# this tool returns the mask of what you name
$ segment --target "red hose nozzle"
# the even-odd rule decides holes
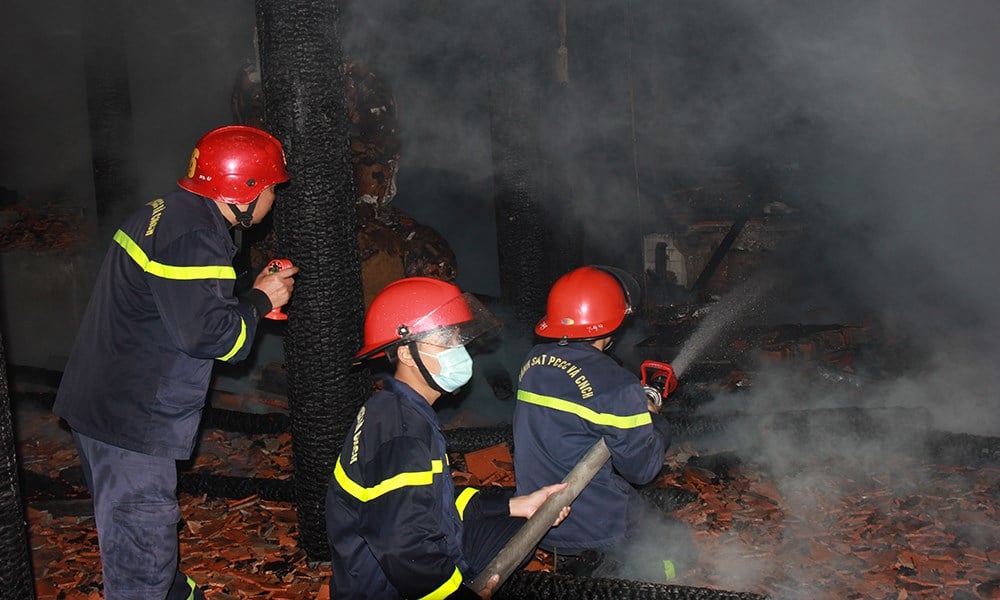
[[[648,398],[656,406],[661,406],[664,399],[676,389],[678,382],[671,365],[666,363],[652,360],[647,360],[642,363],[640,368],[641,376],[641,382]]]

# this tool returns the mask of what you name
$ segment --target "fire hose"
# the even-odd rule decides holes
[[[494,589],[499,588],[504,582],[541,540],[556,520],[563,507],[569,506],[610,457],[610,451],[602,438],[592,446],[584,456],[563,480],[567,487],[549,497],[535,512],[489,564],[474,580],[471,587],[478,592],[484,591],[492,577],[499,576],[499,580]]]

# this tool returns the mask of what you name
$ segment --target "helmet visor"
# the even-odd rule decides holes
[[[604,265],[592,265],[607,272],[617,279],[625,295],[627,310],[626,314],[630,314],[636,311],[639,307],[641,303],[642,289],[637,279],[629,272],[620,268]]]
[[[453,298],[412,322],[400,324],[396,331],[397,338],[359,353],[354,359],[354,365],[381,354],[390,348],[416,341],[445,348],[465,345],[483,335],[495,332],[501,328],[502,324],[473,294],[466,292]]]
[[[442,305],[415,322],[410,329],[412,335],[405,337],[401,341],[419,341],[423,343],[443,347],[463,346],[483,335],[493,333],[500,329],[502,325],[492,312],[487,308],[472,294],[465,292]]]

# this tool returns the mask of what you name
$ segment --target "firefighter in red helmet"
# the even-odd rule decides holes
[[[464,345],[499,326],[495,318],[474,296],[445,281],[424,277],[409,277],[390,283],[374,298],[366,314],[363,346],[356,356],[358,362],[386,355],[394,366],[394,374],[381,376],[382,387],[363,405],[345,439],[326,496],[326,516],[333,571],[329,589],[331,599],[489,597],[499,578],[494,578],[485,590],[472,590],[469,585],[541,504],[566,484],[549,485],[514,498],[497,488],[490,490],[465,489],[456,494],[449,469],[445,441],[433,405],[442,394],[456,392],[472,376],[472,360]],[[570,512],[565,506],[556,524]]]
[[[199,141],[192,153],[186,175],[178,180],[178,185],[185,190],[220,203],[220,207],[230,210],[236,223],[245,228],[258,223],[269,213],[274,200],[274,186],[289,180],[285,165],[285,156],[280,142],[265,131],[248,126],[232,125],[212,130]]]
[[[513,423],[515,468],[518,492],[563,479],[602,436],[612,456],[574,501],[573,512],[559,528],[550,530],[539,546],[567,559],[564,563],[570,572],[662,581],[673,567],[672,557],[657,557],[658,578],[635,570],[607,570],[613,566],[630,565],[629,548],[651,548],[641,541],[646,533],[664,531],[633,486],[649,483],[660,471],[670,439],[669,424],[647,398],[639,379],[606,353],[637,301],[638,287],[626,272],[609,267],[583,266],[564,275],[555,282],[548,295],[546,313],[536,324],[535,333],[544,340],[530,350],[520,370]],[[665,543],[661,538],[652,547]]]
[[[214,361],[238,362],[249,355],[260,319],[274,307],[285,305],[292,294],[294,267],[274,273],[260,272],[250,289],[237,295],[234,289],[236,274],[232,264],[236,249],[229,229],[257,224],[273,207],[276,185],[289,180],[279,140],[259,129],[243,126],[226,126],[207,132],[195,146],[186,175],[177,181],[180,188],[143,205],[121,224],[106,255],[61,380],[53,410],[70,425],[93,501],[103,570],[104,593],[107,600],[204,598],[194,582],[178,570],[176,461],[191,457]]]

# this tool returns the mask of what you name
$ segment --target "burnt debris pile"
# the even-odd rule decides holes
[[[883,597],[891,590],[944,590],[981,596],[1000,580],[994,565],[1000,560],[1000,529],[994,519],[1000,508],[1000,438],[941,429],[934,407],[912,403],[890,390],[893,382],[923,368],[922,357],[895,342],[884,345],[873,331],[861,325],[816,327],[789,326],[745,329],[729,336],[690,364],[664,408],[675,435],[659,476],[638,491],[659,513],[689,529],[698,555],[675,580],[660,583],[558,571],[556,558],[538,550],[525,568],[514,573],[497,596],[501,598],[742,598],[849,597]],[[295,503],[289,419],[285,411],[249,413],[215,400],[205,409],[202,437],[194,460],[181,464],[179,492],[207,500]],[[31,445],[21,447],[21,493],[29,508],[64,515],[86,513],[87,494],[68,434],[50,412],[59,373],[16,367],[11,370],[14,413],[39,412],[41,426],[20,418],[21,429],[30,428]],[[446,429],[453,476],[458,485],[514,486],[510,425]],[[691,327],[674,340],[669,326],[636,346],[644,358],[669,359]]]

